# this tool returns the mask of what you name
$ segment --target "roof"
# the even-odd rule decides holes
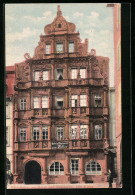
[[[6,69],[6,97],[9,97],[13,95],[14,91],[14,86],[15,72],[15,66],[7,66]]]

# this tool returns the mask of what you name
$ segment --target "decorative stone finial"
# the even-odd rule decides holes
[[[59,6],[58,4],[57,9],[57,16],[61,16],[60,4]]]

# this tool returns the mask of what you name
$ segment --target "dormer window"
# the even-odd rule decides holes
[[[63,43],[62,42],[58,42],[57,44],[56,42],[56,52],[59,53],[63,53]]]
[[[50,54],[51,52],[51,47],[50,43],[46,43],[45,46],[45,54]]]

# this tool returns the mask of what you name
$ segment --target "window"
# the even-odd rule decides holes
[[[77,95],[71,95],[71,107],[77,107]]]
[[[77,77],[77,69],[73,68],[75,69],[71,69],[71,79],[76,79]]]
[[[21,98],[20,101],[20,110],[26,110],[26,99],[25,98]]]
[[[101,96],[99,95],[95,95],[95,105],[94,103],[95,107],[100,107],[101,105]]]
[[[98,163],[94,161],[90,161],[92,162],[88,162],[86,165],[86,167],[85,171],[86,175],[92,175],[101,174],[101,168],[99,164],[100,163]]]
[[[56,43],[56,52],[58,53],[62,53],[63,51],[63,43]]]
[[[10,146],[10,135],[9,132],[10,134],[9,127],[6,127],[6,146]]]
[[[78,175],[78,159],[71,159],[71,163],[70,165],[71,167],[70,166],[71,174],[74,175]]]
[[[96,140],[101,139],[101,125],[95,125],[95,138]]]
[[[49,80],[49,73],[48,75],[49,71],[48,70],[44,70],[43,73],[43,80]]]
[[[42,102],[42,108],[48,108],[48,96],[42,96],[41,100]]]
[[[48,139],[48,127],[46,126],[42,126],[42,139]]]
[[[37,126],[33,127],[33,140],[38,140],[39,138],[39,127],[35,127]]]
[[[71,125],[70,128],[70,138],[72,139],[76,139],[77,137],[77,125]]]
[[[80,95],[80,106],[82,107],[86,106],[86,95]]]
[[[50,44],[46,44],[45,47],[45,52],[46,54],[50,54],[51,52],[51,45]]]
[[[26,129],[24,128],[20,128],[19,131],[19,141],[25,141],[26,139]]]
[[[10,105],[8,104],[6,104],[6,118],[10,118]]]
[[[74,51],[74,43],[73,42],[69,42],[69,53],[75,52]]]
[[[39,108],[39,98],[37,97],[33,97],[33,107],[35,108]]]
[[[86,139],[87,135],[87,125],[80,125],[80,138],[82,139]]]
[[[62,140],[63,138],[63,127],[57,127],[56,130],[56,139],[58,140]]]
[[[80,71],[80,77],[82,78],[86,78],[86,68],[81,68]]]
[[[39,71],[35,71],[34,74],[34,81],[39,81]]]
[[[59,23],[57,23],[56,26],[57,28],[61,28],[61,24]]]
[[[59,108],[63,108],[63,97],[57,97],[56,102],[57,100],[56,105],[56,107]]]
[[[63,69],[57,69],[56,72],[56,79],[58,80],[62,80],[63,78]]]
[[[64,168],[62,164],[58,162],[55,162],[51,164],[49,168],[49,175],[63,175],[64,173]]]

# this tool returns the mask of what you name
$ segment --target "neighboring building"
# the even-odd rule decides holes
[[[13,154],[13,132],[13,103],[14,83],[15,71],[15,67],[13,66],[7,66],[6,69],[6,166],[7,174],[9,173],[9,169],[12,173],[13,171],[13,166],[12,162]]]
[[[44,29],[45,35],[40,35],[40,40],[38,45],[35,50],[34,56],[31,58],[29,54],[25,54],[26,61],[15,65],[15,83],[14,106],[14,135],[13,139],[14,143],[13,149],[14,169],[14,183],[24,183],[29,184],[40,183],[44,184],[87,183],[103,183],[103,185],[108,187],[107,180],[108,171],[109,167],[108,158],[109,119],[108,104],[108,69],[109,59],[106,57],[97,56],[94,49],[87,53],[88,43],[86,38],[83,44],[79,37],[79,33],[75,31],[75,25],[66,21],[61,14],[60,9],[58,5],[57,15],[51,24],[46,25]]]
[[[113,132],[112,141],[112,146],[116,147],[116,160],[117,178],[117,187],[120,187],[122,183],[122,125],[121,116],[122,118],[121,111],[121,4],[117,3],[113,4],[109,4],[106,6],[111,7],[113,7],[113,26],[114,44],[114,85],[115,93],[113,94],[113,98],[111,102],[110,100],[111,105],[113,105],[113,110],[111,109],[109,110],[113,112],[113,117],[112,115],[113,120],[111,120],[113,125],[112,132]],[[114,130],[115,128],[115,132]]]

